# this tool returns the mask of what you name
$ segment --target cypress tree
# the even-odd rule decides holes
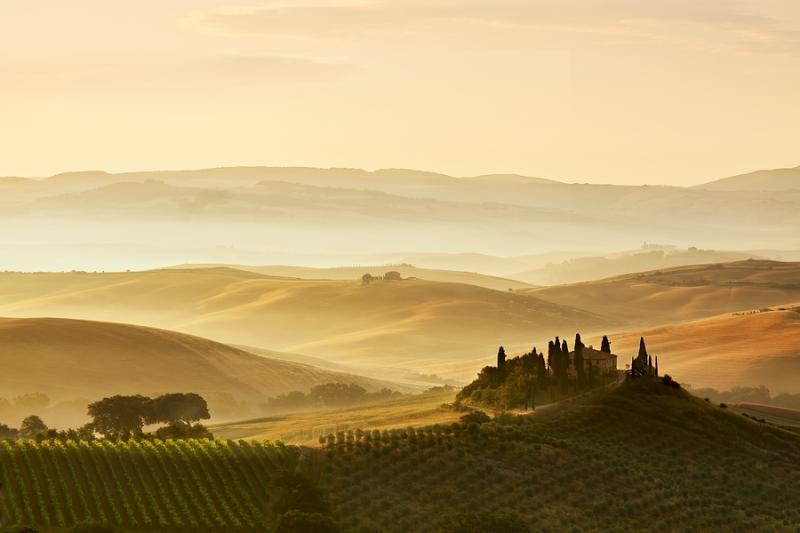
[[[611,354],[611,350],[610,343],[608,337],[604,335],[602,340],[601,347],[601,351],[607,353]]]
[[[574,363],[577,379],[576,384],[576,388],[580,389],[583,388],[585,380],[584,371],[584,364],[583,351],[584,345],[581,340],[580,333],[576,333],[574,349],[575,354],[573,363]]]
[[[506,356],[505,351],[503,346],[500,346],[498,351],[497,358],[497,367],[501,370],[505,368]]]
[[[655,361],[655,376],[657,377],[659,376],[658,363],[658,357],[656,354]]]

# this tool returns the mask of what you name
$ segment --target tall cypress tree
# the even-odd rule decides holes
[[[601,351],[610,354],[611,352],[610,342],[607,336],[604,335],[601,344]]]
[[[498,369],[502,370],[505,368],[506,358],[506,354],[503,346],[500,346],[498,351],[497,358],[497,365]]]
[[[581,389],[585,386],[584,363],[583,352],[584,344],[582,343],[580,333],[576,333],[574,348],[575,355],[573,363],[574,363],[576,374],[576,389]]]

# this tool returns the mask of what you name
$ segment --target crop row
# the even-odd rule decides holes
[[[294,455],[290,449],[268,443],[189,439],[183,440],[114,442],[108,441],[0,441],[0,479],[3,483],[0,498],[0,524],[30,524],[43,527],[63,529],[80,522],[99,522],[124,528],[158,530],[258,530],[262,528],[271,472],[290,464]]]

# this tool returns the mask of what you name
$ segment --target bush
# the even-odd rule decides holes
[[[275,533],[338,533],[339,528],[331,517],[318,513],[310,513],[294,510],[283,514],[279,518],[275,529]]]
[[[481,411],[474,411],[465,415],[460,418],[461,422],[468,424],[473,423],[482,424],[491,421],[491,419],[485,412]]]

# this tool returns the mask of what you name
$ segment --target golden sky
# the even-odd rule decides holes
[[[112,171],[219,166],[245,164],[415,168],[461,175],[508,172],[584,182],[692,184],[749,170],[800,165],[800,2],[796,0],[561,0],[344,1],[80,0],[0,0],[0,175],[46,175],[65,170],[102,169]]]

